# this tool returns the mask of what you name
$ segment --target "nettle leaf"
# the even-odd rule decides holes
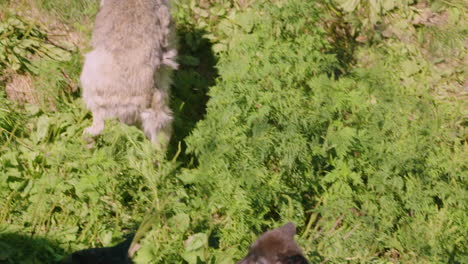
[[[12,17],[7,20],[7,24],[11,27],[15,27],[20,29],[24,29],[25,28],[24,25],[23,21],[19,20],[18,18]]]
[[[327,135],[327,139],[329,143],[336,151],[337,156],[341,158],[345,156],[350,149],[351,145],[353,144],[354,138],[356,135],[356,130],[351,127],[339,127],[342,125],[336,124],[339,126],[331,126]]]
[[[232,21],[224,19],[218,26],[218,30],[222,33],[228,36],[232,35],[233,34],[235,30],[235,26]]]
[[[256,18],[255,20],[254,14],[250,13],[244,13],[236,15],[235,19],[235,23],[239,25],[245,32],[250,32],[252,31]]]
[[[34,46],[37,46],[38,41],[36,40],[28,39],[26,39],[20,42],[22,43],[19,44],[19,48],[20,47],[24,49]]]
[[[387,12],[395,8],[396,4],[396,1],[394,0],[383,0],[381,4],[382,8],[385,12]]]
[[[14,45],[13,50],[16,54],[24,57],[27,53],[25,50],[20,48],[22,46],[15,46]]]
[[[39,73],[39,69],[38,66],[30,61],[24,61],[23,64],[24,67],[30,72],[34,74],[38,74]]]
[[[207,245],[208,239],[207,235],[204,233],[198,233],[190,236],[185,242],[185,250],[188,252],[192,251],[196,251],[204,247]]]
[[[226,14],[227,12],[226,8],[222,7],[224,6],[218,5],[213,6],[215,7],[210,8],[211,15],[212,14],[218,16],[222,16]]]
[[[188,230],[190,223],[190,216],[184,213],[180,213],[174,216],[169,219],[169,224],[171,227],[172,228],[179,230],[182,232]]]
[[[45,140],[48,135],[50,124],[50,118],[46,116],[40,116],[37,123],[36,136],[35,141],[36,139],[36,143]]]
[[[31,191],[33,187],[33,181],[31,180],[27,180],[27,184],[24,189],[22,193],[21,194],[22,197],[24,198],[28,196]]]
[[[45,43],[41,45],[41,49],[44,49],[45,54],[49,57],[55,60],[60,61],[67,61],[71,59],[71,54],[70,52],[58,47],[51,44],[47,44]]]
[[[197,264],[201,262],[204,263],[205,261],[205,259],[204,254],[202,250],[198,250],[200,251],[195,251],[185,252],[181,254],[182,258],[189,264]]]
[[[416,61],[412,60],[406,60],[401,63],[401,64],[403,71],[406,76],[410,76],[415,74],[420,71],[421,68]]]
[[[181,254],[182,258],[190,264],[195,264],[199,263],[199,261],[205,262],[206,261],[205,250],[205,246],[206,246],[208,242],[208,238],[206,234],[202,233],[196,233],[198,234],[191,235],[184,243],[185,250],[186,251]]]
[[[0,49],[2,54],[0,54],[0,64],[4,64],[15,71],[19,71],[21,70],[37,74],[38,70],[32,66],[31,58],[33,55],[46,56],[57,61],[69,61],[71,58],[71,53],[68,51],[49,42],[45,33],[41,32],[41,30],[34,22],[29,22],[18,16],[14,16],[9,18],[6,22],[0,23],[1,27],[9,31],[0,41]]]
[[[101,240],[103,245],[105,246],[109,246],[112,240],[113,232],[108,230],[107,231],[103,231],[100,236],[100,240]]]
[[[224,51],[227,51],[228,48],[226,44],[222,43],[217,43],[213,45],[212,48],[215,53],[220,53]]]
[[[210,14],[208,10],[201,8],[197,7],[193,7],[192,9],[194,13],[202,17],[208,17]]]
[[[23,185],[23,182],[17,181],[10,181],[9,180],[8,185],[11,190],[15,190],[16,191],[20,189],[20,187],[24,186]]]
[[[360,3],[360,0],[337,0],[337,1],[340,5],[340,6],[344,11],[349,12],[353,12]]]
[[[153,248],[149,247],[143,247],[139,250],[138,250],[136,255],[133,260],[136,263],[146,264],[149,263],[154,263],[153,261],[155,258],[155,253],[153,252]]]
[[[3,174],[1,176],[4,180],[5,178],[5,182],[8,181],[9,177],[12,179],[17,178],[21,178],[22,176],[22,175],[21,171],[17,168],[5,168]]]
[[[10,53],[8,54],[7,55],[7,59],[9,62],[11,68],[16,71],[20,69],[21,68],[21,64],[19,59],[18,58],[15,54]]]

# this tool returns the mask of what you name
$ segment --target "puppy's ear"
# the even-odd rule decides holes
[[[281,264],[308,264],[308,262],[305,258],[304,256],[300,255],[292,255],[294,256],[289,256],[284,258],[281,260]]]
[[[283,226],[279,228],[280,231],[293,237],[296,233],[296,228],[294,224],[290,222],[289,222]]]

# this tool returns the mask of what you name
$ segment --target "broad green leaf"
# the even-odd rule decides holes
[[[185,250],[188,252],[197,250],[204,247],[207,244],[208,240],[207,235],[203,233],[199,233],[191,235],[184,243],[185,247]]]
[[[174,216],[169,219],[169,224],[171,227],[172,228],[176,229],[182,232],[188,230],[190,223],[190,219],[188,215],[183,213],[180,213]]]
[[[46,116],[40,116],[37,123],[36,138],[37,142],[44,140],[48,135],[50,124],[50,119]]]
[[[360,3],[360,0],[338,0],[338,1],[340,4],[340,6],[344,11],[349,12],[353,12]]]
[[[404,60],[406,61],[402,62],[402,68],[404,72],[405,75],[408,76],[414,75],[415,73],[419,72],[420,68],[416,61],[410,60]]]
[[[236,16],[236,18],[235,22],[239,25],[240,25],[243,30],[250,33],[254,25],[255,19],[252,13],[244,13],[244,14],[240,14]]]
[[[382,5],[381,3],[383,10],[383,11],[387,12],[395,8],[396,4],[395,0],[383,0]]]

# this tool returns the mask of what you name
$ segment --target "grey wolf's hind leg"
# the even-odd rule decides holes
[[[148,138],[160,148],[164,148],[168,145],[170,138],[172,130],[172,112],[168,106],[169,99],[167,90],[157,89],[154,92],[151,104],[151,107],[141,112],[141,122],[143,130]]]
[[[165,148],[168,144],[171,136],[172,130],[172,113],[168,107],[164,107],[167,108],[163,111],[156,111],[153,109],[147,109],[141,113],[142,126],[143,130],[148,138],[159,148]]]
[[[94,142],[94,138],[101,134],[104,128],[105,122],[104,124],[105,119],[103,114],[99,111],[95,111],[94,113],[93,111],[93,122],[91,126],[86,128],[83,132],[83,136],[86,142],[92,146]]]

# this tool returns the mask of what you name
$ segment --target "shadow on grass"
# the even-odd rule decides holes
[[[168,157],[171,158],[178,152],[180,143],[180,155],[178,160],[184,163],[190,162],[190,158],[185,152],[186,146],[184,140],[191,132],[194,128],[197,122],[203,118],[206,112],[206,104],[208,100],[208,94],[209,87],[214,85],[218,74],[215,68],[216,60],[212,50],[212,45],[209,40],[203,37],[205,32],[196,29],[184,28],[178,28],[179,44],[179,60],[180,66],[174,75],[172,89],[171,108],[174,113],[173,134],[169,148]]]
[[[57,263],[61,260],[66,253],[56,242],[43,238],[37,236],[33,237],[24,234],[8,233],[0,233],[0,263],[4,264],[33,263],[38,264],[42,263],[46,264]]]

